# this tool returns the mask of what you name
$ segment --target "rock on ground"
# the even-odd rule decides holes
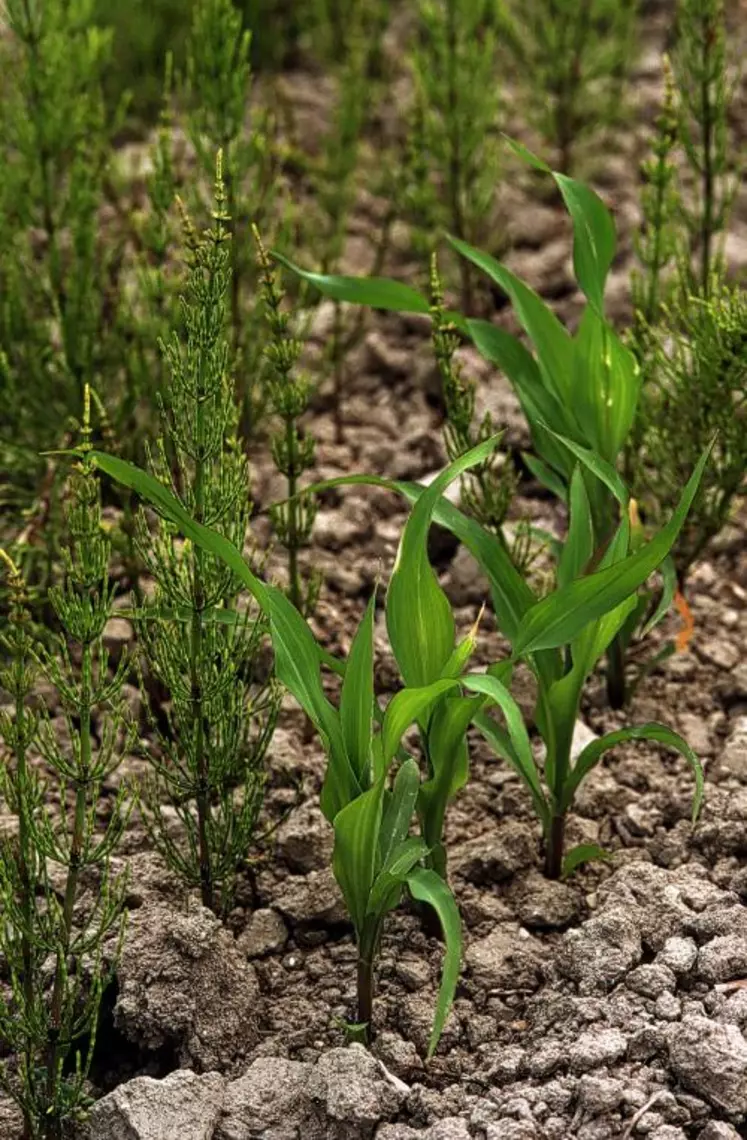
[[[212,1140],[221,1112],[226,1083],[223,1077],[214,1072],[199,1076],[188,1070],[178,1070],[160,1081],[147,1077],[140,1077],[121,1085],[94,1105],[88,1124],[88,1140],[172,1140]]]
[[[146,905],[133,914],[118,971],[120,993],[115,1012],[116,1022],[129,1039],[152,1051],[171,1043],[181,1064],[201,1072],[217,1069],[229,1073],[258,1042],[257,1016],[258,986],[254,970],[232,936],[209,910],[199,907],[188,913],[179,913],[163,905]]]

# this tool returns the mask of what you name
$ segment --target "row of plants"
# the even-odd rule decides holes
[[[586,679],[634,612],[640,613],[639,591],[668,556],[696,495],[710,448],[701,456],[670,521],[647,539],[632,526],[629,496],[611,461],[541,422],[543,432],[569,456],[569,523],[565,541],[556,545],[556,588],[539,598],[500,535],[443,498],[450,483],[489,460],[499,441],[495,435],[470,448],[430,484],[384,483],[412,504],[386,591],[385,619],[402,686],[385,705],[375,679],[372,596],[345,662],[335,659],[315,639],[303,613],[310,595],[292,574],[286,590],[265,581],[243,554],[247,535],[247,467],[237,434],[240,412],[229,367],[231,279],[225,189],[219,156],[212,226],[200,236],[184,215],[190,263],[181,331],[161,346],[172,377],[163,404],[163,434],[151,457],[150,472],[92,444],[89,389],[66,504],[67,550],[62,584],[49,595],[61,628],[56,653],[35,639],[23,577],[6,555],[13,606],[4,684],[15,704],[0,726],[8,751],[2,795],[18,822],[18,842],[3,846],[1,886],[5,916],[1,947],[11,983],[0,1005],[0,1025],[14,1056],[3,1077],[23,1109],[28,1135],[60,1136],[63,1121],[84,1109],[98,1008],[124,933],[124,881],[109,870],[133,804],[166,861],[215,912],[226,914],[259,819],[266,756],[283,686],[311,719],[329,759],[320,804],[335,833],[333,866],[359,946],[357,1031],[367,1039],[371,1025],[375,967],[385,916],[407,895],[437,912],[446,942],[443,972],[430,1047],[435,1050],[456,989],[461,951],[460,913],[448,885],[443,829],[447,809],[469,776],[468,730],[474,726],[525,784],[543,830],[546,874],[555,878],[604,853],[594,847],[565,848],[565,823],[579,785],[608,749],[630,739],[649,739],[680,751],[696,775],[695,817],[703,791],[701,766],[686,742],[664,724],[627,727],[594,742],[571,764],[571,740]],[[136,516],[135,541],[156,588],[134,611],[140,661],[170,695],[166,722],[148,742],[153,777],[140,788],[121,788],[106,832],[99,833],[96,810],[103,785],[136,741],[120,692],[130,667],[124,656],[111,674],[102,640],[114,601],[97,468],[156,509]],[[607,408],[613,390],[625,404],[612,415],[622,431],[630,421],[631,356],[597,311],[611,259],[610,218],[600,200],[581,184],[556,175],[574,218],[576,265],[595,320],[603,325],[591,347],[577,334],[589,366],[588,394]],[[477,630],[458,638],[453,610],[428,560],[427,535],[434,518],[465,544],[489,579],[494,613],[511,655],[480,670],[471,666]],[[275,445],[287,459],[301,443],[293,415],[299,386],[291,374],[297,356],[267,253],[259,243],[270,337],[265,349],[287,416]],[[528,663],[537,683],[535,722],[547,750],[543,766],[537,763],[526,723],[510,689],[517,663]],[[453,317],[480,344],[495,343],[519,356],[541,392],[531,354],[494,325]],[[27,705],[38,672],[53,682],[62,703],[66,730]],[[289,478],[289,498],[277,506],[286,526],[306,525],[303,503],[324,485],[298,492]],[[376,304],[420,297],[408,287],[379,281],[354,285],[376,291]],[[598,530],[593,505],[599,495],[610,496],[617,518],[612,534]],[[273,680],[257,683],[257,658],[266,635],[275,655]],[[91,873],[98,880],[97,904],[80,925],[81,890]],[[35,757],[40,756],[63,785],[56,804]],[[546,361],[547,377],[561,384],[569,373],[564,359]],[[321,670],[341,676],[338,698],[329,700]],[[410,726],[418,726],[419,760],[402,747]],[[61,866],[65,879],[62,905],[48,862]],[[534,315],[556,334],[560,327],[541,303]],[[324,279],[324,289],[353,288],[352,282]],[[177,812],[178,832],[163,811],[167,803]],[[51,988],[42,964],[57,962]],[[344,482],[385,482],[355,474]]]
[[[655,658],[634,675],[626,659],[682,594],[690,565],[727,518],[744,472],[742,294],[728,285],[716,241],[726,228],[730,178],[724,145],[729,97],[721,5],[680,3],[692,30],[673,66],[647,177],[634,324],[615,330],[605,314],[605,288],[616,251],[614,221],[595,192],[513,144],[513,158],[557,190],[572,219],[575,276],[586,306],[572,335],[543,301],[448,215],[461,312],[448,309],[435,257],[421,289],[382,278],[353,279],[335,275],[358,163],[338,141],[359,136],[358,111],[333,131],[327,178],[311,183],[335,229],[315,274],[266,249],[259,230],[284,249],[299,238],[289,184],[266,116],[246,140],[251,45],[231,4],[213,0],[197,5],[186,72],[173,78],[155,142],[147,212],[137,221],[136,276],[124,272],[127,253],[98,246],[94,213],[109,167],[94,79],[106,61],[106,38],[89,31],[67,51],[71,7],[8,6],[24,63],[23,106],[56,108],[48,127],[32,117],[13,139],[15,163],[3,192],[2,274],[11,285],[4,308],[3,372],[26,456],[41,440],[22,429],[44,411],[66,425],[40,475],[27,471],[32,507],[5,559],[9,606],[2,685],[13,702],[0,721],[5,750],[0,793],[17,826],[1,850],[0,1035],[11,1053],[0,1078],[22,1108],[27,1136],[60,1139],[65,1124],[86,1112],[99,1009],[125,933],[126,881],[110,868],[134,809],[167,862],[216,914],[226,915],[260,821],[268,750],[284,689],[291,693],[316,729],[329,761],[320,804],[335,833],[333,864],[359,947],[357,1034],[370,1034],[376,960],[386,915],[407,897],[436,913],[444,935],[444,963],[430,1046],[436,1048],[457,984],[462,946],[458,906],[448,885],[443,829],[449,806],[467,781],[473,729],[519,774],[541,823],[546,875],[569,874],[602,851],[565,845],[565,825],[579,785],[610,747],[643,738],[679,751],[695,774],[694,818],[703,795],[701,766],[686,742],[665,725],[629,726],[592,743],[571,763],[571,739],[587,680],[606,655],[610,701],[621,705]],[[318,293],[333,301],[335,316],[328,357],[342,427],[345,354],[361,333],[363,306],[428,314],[443,387],[448,468],[426,488],[358,473],[336,482],[382,484],[411,505],[384,598],[387,632],[402,684],[387,702],[375,674],[372,596],[344,662],[328,654],[307,623],[323,583],[298,555],[312,535],[316,498],[330,483],[309,485],[315,447],[304,426],[314,386],[302,369],[304,309]],[[514,490],[493,424],[474,422],[475,391],[454,360],[464,339],[509,377],[527,417],[534,450],[522,460],[567,511],[566,536],[510,535],[504,521]],[[476,630],[458,632],[453,611],[427,556],[427,534],[434,519],[466,546],[490,582],[489,600],[510,654],[484,667],[473,664]],[[252,553],[249,454],[268,443],[287,492],[269,511],[288,564],[282,587],[265,580],[264,552]],[[143,746],[122,691],[133,678],[140,684],[149,720],[149,780],[122,788],[104,830],[98,814],[101,793],[126,755]],[[508,298],[525,336],[520,339],[473,313],[472,297],[483,278]],[[114,613],[132,617],[136,650],[110,668],[103,635]],[[191,185],[178,185],[172,140],[184,112],[197,165]],[[518,663],[527,664],[537,684],[533,725],[527,725],[510,689]],[[188,269],[185,283],[171,264],[173,202],[178,202]],[[121,254],[128,304],[111,306],[106,273]],[[422,64],[420,131],[439,104],[427,62]],[[531,548],[545,542],[554,562],[551,588],[532,573]],[[676,159],[679,146],[701,177],[702,195],[687,196]],[[433,43],[450,44],[449,6],[430,5]],[[191,219],[205,208],[202,174],[212,170],[212,225],[200,234]],[[53,717],[34,698],[41,678],[54,685],[62,715]],[[291,267],[292,296],[284,299],[273,262]],[[694,47],[701,18],[710,20],[707,58]],[[455,479],[462,484],[462,510],[443,496]],[[102,524],[102,495],[116,506],[116,524]],[[694,421],[686,437],[672,414],[680,406]],[[70,54],[78,60],[75,82],[60,83]],[[131,608],[118,607],[117,585],[132,588]],[[532,727],[545,745],[545,761],[536,759]],[[336,45],[344,65],[351,67],[351,45]],[[402,743],[413,725],[418,743],[409,750]],[[159,416],[162,431],[151,443],[149,425]],[[43,236],[29,232],[41,210]],[[29,250],[43,268],[31,274]]]

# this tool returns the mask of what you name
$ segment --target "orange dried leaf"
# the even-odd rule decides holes
[[[675,645],[677,653],[682,653],[686,652],[694,635],[695,627],[695,623],[693,613],[682,592],[678,589],[675,594],[674,599],[674,604],[677,611],[684,624],[676,636]]]

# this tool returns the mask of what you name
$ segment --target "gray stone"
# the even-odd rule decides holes
[[[624,1056],[627,1048],[627,1038],[619,1029],[601,1026],[595,1030],[588,1030],[580,1034],[567,1051],[572,1071],[583,1073],[615,1062]]]
[[[530,929],[559,929],[565,927],[578,915],[578,897],[575,891],[564,882],[547,880],[539,871],[533,870],[517,886],[515,905],[516,911],[523,924]]]
[[[181,1065],[201,1071],[228,1070],[260,1041],[256,1013],[258,986],[256,975],[232,936],[209,910],[199,907],[184,915],[160,903],[141,907],[131,918],[118,970],[119,996],[115,1011],[116,1022],[129,1039],[146,1049],[157,1049],[168,1043],[175,1046]]]
[[[347,913],[342,896],[331,868],[319,871],[313,871],[306,876],[289,879],[273,902],[276,908],[294,924],[302,924],[314,922],[324,922],[331,924],[348,921]]]
[[[577,982],[582,992],[604,991],[622,979],[635,966],[639,963],[642,955],[641,936],[630,908],[613,902],[581,927],[569,931],[565,934],[558,954],[558,966],[562,974]]]
[[[701,1016],[688,1016],[671,1030],[668,1042],[670,1066],[674,1074],[685,1086],[717,1108],[730,1115],[747,1114],[747,1042],[736,1025],[725,1023],[718,1023]]]
[[[727,775],[733,776],[741,780],[747,777],[747,716],[739,716],[735,720],[718,762],[719,771]]]
[[[320,1114],[313,1120],[306,1090],[312,1065],[274,1057],[263,1057],[254,1062],[244,1076],[228,1084],[224,1100],[223,1117],[214,1140],[255,1140],[260,1137],[264,1140],[299,1140],[301,1126],[305,1127],[307,1140],[323,1140],[323,1121]]]
[[[581,1078],[578,1088],[578,1095],[579,1105],[588,1116],[596,1116],[616,1111],[622,1102],[625,1085],[621,1081],[611,1078],[585,1075]]]
[[[655,1015],[659,1020],[668,1021],[675,1021],[680,1018],[682,1011],[681,1003],[678,997],[669,991],[665,991],[656,1000],[654,1010]]]
[[[627,976],[626,983],[627,987],[642,996],[654,999],[668,991],[673,991],[676,987],[676,978],[671,969],[664,965],[657,963],[641,964]]]
[[[698,1140],[741,1140],[740,1135],[730,1124],[724,1122],[710,1121],[698,1135]]]
[[[456,847],[450,855],[450,870],[475,884],[496,883],[506,880],[533,863],[536,853],[531,831],[522,822],[507,820],[503,826]]]
[[[650,1140],[688,1140],[687,1134],[680,1128],[676,1126],[667,1124],[663,1124],[653,1129],[649,1134]]]
[[[277,853],[293,873],[303,875],[326,868],[329,864],[333,843],[333,834],[332,829],[315,803],[310,801],[295,809],[281,824],[276,833]]]
[[[724,982],[745,977],[747,973],[747,938],[737,934],[728,934],[713,939],[699,950],[697,969],[699,976],[711,984]]]
[[[354,1044],[347,1048],[338,1048],[322,1054],[309,1079],[307,1093],[313,1103],[322,1107],[327,1121],[327,1137],[331,1140],[368,1140],[373,1137],[379,1124],[396,1116],[403,1102],[404,1095],[401,1084],[386,1076],[379,1062],[362,1046]]]
[[[698,947],[692,938],[673,936],[667,940],[657,956],[656,962],[668,967],[675,975],[683,975],[689,973],[694,967],[698,957]]]
[[[212,1140],[221,1112],[226,1083],[220,1074],[213,1072],[200,1076],[188,1070],[177,1070],[162,1080],[140,1077],[121,1085],[94,1105],[87,1125],[89,1140],[172,1140],[175,1136],[181,1140]]]
[[[403,1124],[384,1124],[375,1132],[375,1140],[471,1140],[471,1134],[467,1121],[460,1117],[449,1117],[439,1121],[424,1131],[411,1128]]]
[[[237,940],[237,947],[249,958],[256,958],[282,950],[288,939],[288,931],[282,918],[276,911],[269,909],[260,909],[252,913],[246,927]]]
[[[487,937],[469,945],[466,956],[466,964],[476,984],[490,991],[500,991],[506,989],[536,989],[541,981],[542,948],[537,940],[528,935],[522,939],[519,926],[511,923],[501,923]]]

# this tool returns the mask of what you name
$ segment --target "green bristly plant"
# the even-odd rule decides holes
[[[672,555],[680,591],[684,591],[688,574],[708,545],[728,522],[735,499],[744,490],[747,465],[747,294],[716,279],[705,296],[690,296],[665,309],[652,343],[650,376],[644,395],[644,430],[636,473],[641,485],[639,499],[647,517],[656,523],[675,500],[694,454],[716,435],[711,459],[686,524],[677,540]]]
[[[452,313],[448,317],[461,333],[468,336],[485,359],[500,368],[512,383],[529,423],[534,451],[523,458],[535,477],[564,503],[569,504],[571,483],[577,463],[593,453],[615,476],[636,414],[642,372],[634,355],[604,316],[604,289],[616,246],[615,223],[600,198],[585,185],[551,169],[515,142],[514,151],[537,169],[553,177],[571,215],[574,227],[573,257],[577,281],[587,300],[576,334],[572,336],[541,298],[495,258],[450,235],[449,243],[507,295],[534,351],[529,351],[521,340],[487,321]],[[332,298],[386,309],[432,313],[430,301],[413,288],[381,278],[361,279],[327,276],[302,270],[277,253],[276,257],[313,286]],[[631,639],[655,609],[659,620],[666,614],[677,584],[670,558],[662,566],[664,582],[662,605],[656,606],[653,592],[643,592],[637,609],[609,644],[607,677],[610,704],[621,708],[628,696],[625,655]],[[581,471],[592,513],[594,556],[598,562],[611,540],[622,492],[610,477],[597,478],[584,466]]]
[[[315,445],[313,437],[303,434],[300,427],[301,418],[308,409],[311,388],[308,379],[298,375],[298,363],[303,344],[290,332],[291,317],[282,307],[283,295],[277,284],[273,267],[258,230],[254,227],[266,317],[270,333],[264,350],[268,366],[267,389],[269,410],[280,422],[280,428],[271,437],[272,456],[276,467],[286,480],[288,497],[283,504],[272,506],[270,515],[275,535],[288,554],[288,594],[295,607],[306,616],[314,611],[321,586],[321,576],[313,570],[305,583],[299,563],[299,551],[309,543],[317,509],[315,497],[301,493],[299,482],[314,463]]]
[[[559,169],[570,176],[575,170],[583,144],[621,121],[627,73],[635,54],[638,0],[518,0],[510,5],[511,18],[510,41],[519,79],[523,87],[529,113],[545,145],[554,147]]]
[[[199,888],[203,904],[219,914],[229,908],[235,876],[246,857],[263,801],[265,753],[274,728],[278,702],[273,682],[254,683],[251,674],[266,628],[255,612],[237,607],[238,581],[222,563],[191,544],[179,544],[171,527],[159,520],[152,530],[149,518],[139,516],[139,549],[156,585],[154,598],[139,611],[137,622],[148,670],[169,692],[168,731],[157,733],[161,757],[153,757],[153,776],[141,798],[144,818],[159,852],[188,885]],[[175,332],[163,347],[171,377],[162,397],[163,434],[152,460],[152,470],[199,522],[209,524],[244,548],[250,511],[248,465],[237,438],[238,412],[234,399],[225,319],[230,287],[229,220],[219,152],[216,173],[213,225],[199,236],[185,214],[185,234],[190,264],[182,305],[184,333]],[[182,832],[176,837],[162,814],[164,801],[174,806]]]
[[[94,383],[114,354],[110,307],[116,304],[117,243],[101,247],[98,216],[113,135],[121,121],[121,111],[107,112],[102,92],[102,80],[111,62],[112,36],[93,21],[94,0],[55,0],[42,4],[24,0],[8,0],[3,13],[4,30],[0,47],[4,77],[0,116],[3,168],[0,208],[0,397],[4,410],[0,432],[0,498],[11,503],[17,514],[26,511],[26,520],[13,548],[33,595],[35,586],[43,594],[52,579],[61,522],[59,464],[39,452],[72,443],[75,418],[82,403],[85,383]]]
[[[444,306],[443,291],[435,253],[431,260],[431,293],[432,342],[441,380],[445,415],[443,432],[448,460],[454,461],[495,434],[491,414],[487,412],[479,424],[475,422],[475,383],[464,377],[462,367],[453,358],[462,341],[458,329],[449,319]],[[460,480],[461,503],[470,514],[502,541],[506,542],[504,527],[509,509],[518,487],[518,478],[509,457],[496,450],[489,455],[484,463],[466,472]],[[528,528],[520,526],[510,547],[517,564],[528,565],[531,555]]]
[[[65,1123],[81,1117],[87,1105],[87,1079],[93,1055],[100,1003],[115,966],[124,930],[125,877],[111,875],[110,864],[129,816],[126,787],[121,786],[103,831],[98,821],[98,804],[104,784],[136,738],[121,694],[129,666],[124,654],[112,674],[103,641],[105,627],[112,614],[113,589],[109,580],[109,541],[102,528],[99,484],[90,460],[90,402],[86,386],[80,461],[72,471],[66,508],[67,544],[63,558],[64,582],[50,590],[50,601],[61,627],[56,653],[38,644],[28,632],[29,617],[21,574],[6,556],[14,605],[6,646],[11,657],[2,679],[14,701],[14,712],[0,719],[0,733],[10,755],[0,774],[0,792],[19,822],[17,841],[5,844],[0,855],[0,889],[4,919],[0,929],[0,947],[10,978],[9,997],[0,999],[0,1031],[16,1056],[1,1075],[22,1111],[26,1136],[32,1140],[61,1140]],[[26,703],[40,671],[55,685],[62,708],[62,722],[29,711]],[[32,754],[40,754],[59,782],[59,808],[49,805],[49,790],[35,771]],[[93,885],[92,902],[81,911],[82,892]],[[62,886],[50,873],[50,865],[60,868]]]
[[[736,89],[726,49],[725,11],[722,0],[680,0],[673,80],[666,82],[664,107],[658,124],[653,157],[645,169],[651,181],[642,197],[645,231],[637,249],[643,268],[634,287],[635,318],[633,344],[643,369],[642,395],[628,451],[626,468],[647,519],[655,526],[671,508],[682,484],[683,472],[690,468],[706,440],[718,437],[698,497],[672,553],[681,592],[690,569],[728,519],[733,499],[742,489],[747,440],[744,416],[744,380],[747,357],[744,297],[741,291],[727,286],[720,240],[724,235],[737,185],[729,143],[729,115]],[[675,159],[680,152],[691,188],[679,182]]]
[[[410,187],[409,204],[429,207],[425,216],[411,215],[416,228],[430,231],[445,226],[459,239],[473,243],[489,243],[494,250],[496,237],[489,229],[500,167],[499,122],[501,107],[497,53],[500,0],[418,0],[419,30],[411,55],[416,87],[416,115],[411,146],[419,148],[422,160],[412,166],[412,174],[423,176],[440,188],[440,193],[429,195],[424,188]],[[467,259],[459,260],[461,308],[468,315],[474,310],[473,268]]]
[[[737,82],[730,75],[726,47],[725,0],[679,0],[677,15],[677,47],[672,58],[678,110],[678,136],[695,183],[693,201],[682,195],[681,215],[688,241],[687,257],[683,264],[684,288],[707,297],[716,272],[723,267],[717,241],[725,232],[738,183],[732,156],[728,117]]]
[[[227,219],[225,224],[231,235],[230,255],[231,263],[230,294],[227,315],[237,400],[240,406],[240,435],[246,447],[262,420],[266,401],[263,385],[261,316],[256,301],[258,286],[253,245],[249,231],[250,223],[275,236],[288,217],[283,217],[280,202],[281,177],[278,162],[279,152],[273,134],[275,128],[271,110],[262,108],[253,97],[254,80],[250,60],[252,32],[244,28],[241,15],[232,0],[196,0],[187,54],[187,70],[181,93],[187,109],[187,127],[206,178],[212,178],[216,148],[222,150]]]
[[[325,272],[336,272],[344,249],[350,215],[355,203],[359,187],[360,147],[370,93],[365,79],[366,45],[361,31],[354,29],[349,49],[338,73],[338,93],[332,122],[325,136],[320,161],[311,168],[315,202],[319,212],[313,219],[310,238]],[[337,443],[344,442],[344,405],[347,373],[346,358],[361,330],[357,322],[351,327],[340,304],[335,304],[331,334],[326,344],[325,355],[332,372],[333,415]]]

